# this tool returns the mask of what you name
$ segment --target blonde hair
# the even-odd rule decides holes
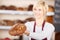
[[[48,6],[46,2],[41,0],[39,1],[35,4],[34,4],[33,8],[37,6],[38,6],[42,5],[47,12],[48,10]]]

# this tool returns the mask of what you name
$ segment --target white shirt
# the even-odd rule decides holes
[[[29,22],[25,23],[25,24],[27,28],[27,30],[25,30],[30,32],[30,35],[29,36],[23,35],[23,40],[31,40],[31,38],[33,38],[37,40],[41,40],[47,37],[47,40],[51,40],[51,37],[55,29],[53,25],[47,22],[46,21],[43,29],[43,30],[42,32],[42,27],[37,27],[37,26],[36,24],[35,32],[33,32],[34,26],[34,22]]]

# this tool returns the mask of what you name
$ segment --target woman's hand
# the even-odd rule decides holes
[[[25,31],[24,34],[26,34],[28,37],[30,33],[27,31]]]

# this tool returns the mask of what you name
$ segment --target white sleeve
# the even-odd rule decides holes
[[[25,30],[28,31],[30,32],[30,28],[29,30],[30,26],[30,22],[26,22],[25,25],[27,29]]]
[[[30,32],[30,35],[29,36],[35,39],[43,39],[51,35],[53,34],[51,33],[53,33],[55,29],[53,25],[49,25],[45,28],[47,29],[43,29],[45,30],[40,33],[36,33],[32,32],[34,33]]]

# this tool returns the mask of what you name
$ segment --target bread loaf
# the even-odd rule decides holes
[[[26,30],[26,26],[24,24],[18,23],[12,26],[14,27],[9,30],[9,34],[13,36],[18,36],[22,35],[25,31]]]

